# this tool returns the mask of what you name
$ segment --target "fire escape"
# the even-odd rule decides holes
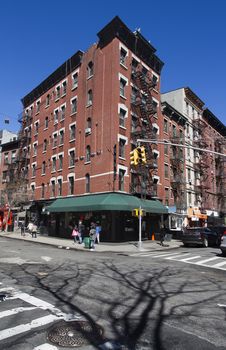
[[[14,162],[11,163],[9,167],[9,174],[11,174],[10,182],[9,183],[14,193],[13,195],[15,204],[23,204],[27,203],[30,199],[30,193],[28,187],[28,172],[30,160],[29,152],[30,154],[31,132],[31,127],[32,117],[31,113],[26,113],[17,119],[21,124],[20,130],[18,134],[18,140],[19,142],[17,156]]]
[[[210,187],[208,184],[208,179],[209,175],[208,172],[209,164],[208,160],[209,155],[205,152],[199,151],[195,151],[194,165],[195,175],[195,184],[194,189],[196,197],[196,201],[201,210],[206,210],[205,206],[207,201],[208,194],[207,191]],[[193,143],[194,147],[205,149],[208,148],[208,144],[205,139],[205,130],[207,125],[201,118],[197,118],[193,121],[194,129],[194,138]]]
[[[156,84],[151,75],[141,64],[134,64],[134,61],[132,64],[132,82],[133,84],[131,100],[132,120],[132,124],[131,137],[134,147],[137,146],[137,139],[156,139],[158,130],[153,124],[153,117],[157,111],[152,98],[152,91]],[[130,192],[142,198],[152,198],[157,196],[157,184],[154,175],[156,175],[157,167],[157,158],[158,152],[154,152],[157,148],[156,144],[146,143],[145,144],[147,163],[144,165],[139,165],[131,168],[132,178]]]
[[[170,179],[171,186],[174,198],[174,202],[176,206],[177,210],[177,212],[182,213],[186,208],[186,183],[184,171],[184,153],[183,149],[178,146],[171,146],[170,153],[171,176]],[[177,134],[173,131],[171,136],[170,137],[170,141],[174,144],[181,144],[184,140],[177,136]]]
[[[225,214],[226,210],[225,204],[226,192],[226,166],[225,161],[226,163],[226,158],[218,154],[215,158],[216,179],[216,189],[217,203],[217,207],[218,209],[221,214]],[[215,150],[216,152],[224,154],[225,150],[226,143],[225,139],[222,138],[218,138],[215,142]]]

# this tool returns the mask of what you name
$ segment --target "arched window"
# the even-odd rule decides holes
[[[91,175],[87,174],[85,176],[85,191],[86,193],[90,193],[90,176]]]
[[[87,128],[90,128],[90,130],[92,126],[92,122],[90,117],[88,118],[87,119]]]
[[[46,171],[46,163],[44,160],[42,163],[42,174],[44,175]]]
[[[86,162],[90,162],[91,150],[90,146],[88,145],[86,148]]]
[[[93,70],[94,66],[92,61],[90,61],[87,67],[87,78],[91,77],[92,75],[93,77]]]
[[[91,88],[88,92],[87,97],[87,104],[88,106],[92,105],[93,99],[93,94]]]

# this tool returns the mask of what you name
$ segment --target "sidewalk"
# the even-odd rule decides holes
[[[158,241],[147,240],[142,242],[142,247],[140,250],[138,247],[138,242],[122,242],[118,243],[104,242],[100,242],[100,244],[96,244],[94,252],[102,253],[103,252],[128,253],[135,253],[141,251],[158,251],[172,249],[180,247],[183,244],[178,240],[173,239],[169,242],[165,242],[165,246],[161,246]],[[32,238],[30,234],[26,232],[26,236],[21,236],[20,229],[17,229],[13,232],[0,232],[0,237],[15,239],[26,241],[30,241],[34,243],[44,244],[53,246],[64,249],[70,249],[82,251],[89,251],[89,249],[85,248],[83,244],[74,243],[72,239],[67,239],[48,236],[37,234],[37,238]]]

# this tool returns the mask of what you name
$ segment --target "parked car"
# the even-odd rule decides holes
[[[184,245],[184,246],[193,245],[202,245],[203,247],[207,247],[210,245],[220,246],[221,240],[221,236],[215,231],[207,227],[198,227],[196,228],[189,228],[185,229],[182,235],[182,241]]]

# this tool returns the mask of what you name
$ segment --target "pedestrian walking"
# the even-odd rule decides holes
[[[96,225],[96,237],[95,241],[98,245],[100,242],[100,234],[102,229],[99,222],[97,222]]]
[[[22,222],[20,227],[21,231],[21,236],[25,236],[25,224]]]
[[[79,233],[77,225],[76,224],[72,232],[72,236],[75,244],[76,243],[79,242]]]
[[[84,238],[85,232],[85,227],[82,220],[79,220],[78,226],[79,236],[79,242],[82,243]]]
[[[96,231],[96,228],[94,223],[92,223],[91,226],[89,233],[90,239],[90,250],[94,250],[95,248]]]

